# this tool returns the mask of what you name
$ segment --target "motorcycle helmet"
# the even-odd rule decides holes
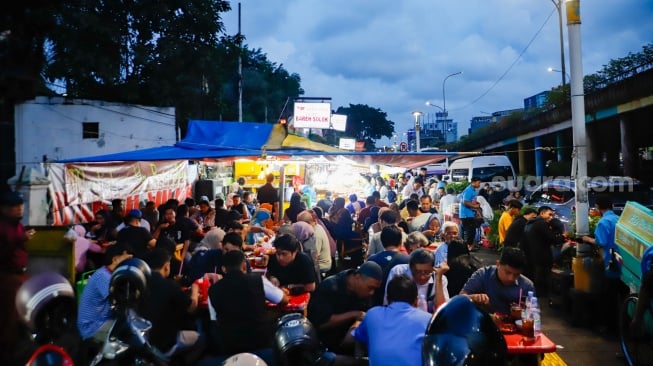
[[[136,258],[130,258],[120,263],[113,272],[110,281],[109,298],[112,304],[118,308],[132,308],[137,305],[146,290],[148,280],[151,275],[151,270],[147,263],[140,259]]]
[[[221,364],[224,366],[267,366],[267,363],[257,356],[253,354],[249,353],[240,353],[229,357]]]
[[[284,315],[278,320],[275,335],[273,347],[281,365],[288,366],[301,366],[308,365],[323,366],[332,365],[335,360],[335,354],[326,351],[322,348],[316,331],[310,321],[298,313],[293,313]]]
[[[422,353],[423,365],[428,366],[438,365],[442,366],[503,365],[507,364],[507,347],[503,336],[489,314],[478,308],[467,296],[457,295],[442,306],[431,320],[427,328],[426,335],[423,340]]]
[[[16,294],[15,305],[20,318],[37,336],[37,340],[46,342],[51,341],[67,331],[76,329],[76,302],[73,288],[66,278],[55,272],[45,272],[33,276],[21,285]]]

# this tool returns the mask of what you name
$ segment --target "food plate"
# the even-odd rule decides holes
[[[513,324],[509,323],[503,323],[498,325],[497,325],[500,331],[507,334],[514,333],[517,331],[517,327]]]

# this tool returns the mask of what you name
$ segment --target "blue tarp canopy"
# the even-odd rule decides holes
[[[258,157],[264,155],[284,157],[285,156],[303,157],[328,156],[344,156],[359,163],[368,165],[379,164],[413,168],[441,161],[448,157],[457,157],[460,153],[446,152],[408,152],[404,153],[366,152],[357,152],[342,150],[314,142],[302,137],[286,134],[282,126],[275,124],[248,122],[231,122],[190,120],[188,126],[186,137],[172,146],[164,146],[111,154],[61,160],[60,163],[73,162],[143,161],[178,160],[209,160],[214,159]]]

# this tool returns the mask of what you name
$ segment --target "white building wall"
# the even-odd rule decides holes
[[[67,100],[62,97],[38,97],[33,100],[15,105],[16,170],[17,174],[24,165],[28,167],[39,167],[45,155],[50,162],[59,160],[121,152],[168,145],[172,145],[176,142],[175,119],[175,107],[154,107],[87,100]],[[83,127],[85,122],[98,122],[99,138],[83,138]]]

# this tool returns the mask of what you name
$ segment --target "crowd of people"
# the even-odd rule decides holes
[[[240,352],[254,352],[274,364],[271,350],[276,319],[265,303],[285,305],[293,293],[311,293],[306,313],[309,321],[315,326],[321,344],[338,355],[339,364],[421,364],[421,338],[433,313],[452,297],[461,294],[490,312],[509,313],[510,303],[532,290],[545,297],[552,260],[550,247],[563,239],[548,207],[522,209],[522,202],[513,194],[504,197],[507,208],[499,219],[499,237],[505,247],[496,265],[482,266],[472,253],[477,247],[477,229],[484,216],[480,180],[475,177],[459,197],[442,182],[426,179],[426,168],[415,174],[407,173],[389,181],[381,177],[367,178],[366,197],[362,201],[355,192],[345,198],[329,193],[309,207],[299,190],[291,195],[289,209],[281,210],[273,175],[266,176],[266,183],[253,194],[239,187],[224,198],[179,201],[171,199],[159,208],[149,201],[140,209],[125,210],[123,199],[112,200],[111,210],[98,210],[94,222],[74,230],[83,255],[77,256],[77,274],[96,268],[79,299],[77,327],[84,342],[101,342],[110,330],[112,315],[108,296],[111,273],[125,258],[138,257],[149,265],[153,274],[137,311],[152,322],[151,342],[163,352],[180,355],[180,363],[212,362]],[[24,243],[33,234],[19,225],[22,202],[16,195],[2,198],[2,229],[10,234],[7,243],[2,243],[2,298],[7,299],[24,278],[27,258]],[[209,327],[203,331],[196,326],[200,294],[197,279],[211,282],[206,307]],[[345,255],[340,244],[359,239],[365,256],[348,268],[336,265]],[[255,271],[245,252],[257,253],[257,265],[266,268],[264,276]],[[610,232],[585,240],[606,246]],[[612,223],[609,202],[599,201],[605,219]],[[12,313],[3,300],[2,314]]]

